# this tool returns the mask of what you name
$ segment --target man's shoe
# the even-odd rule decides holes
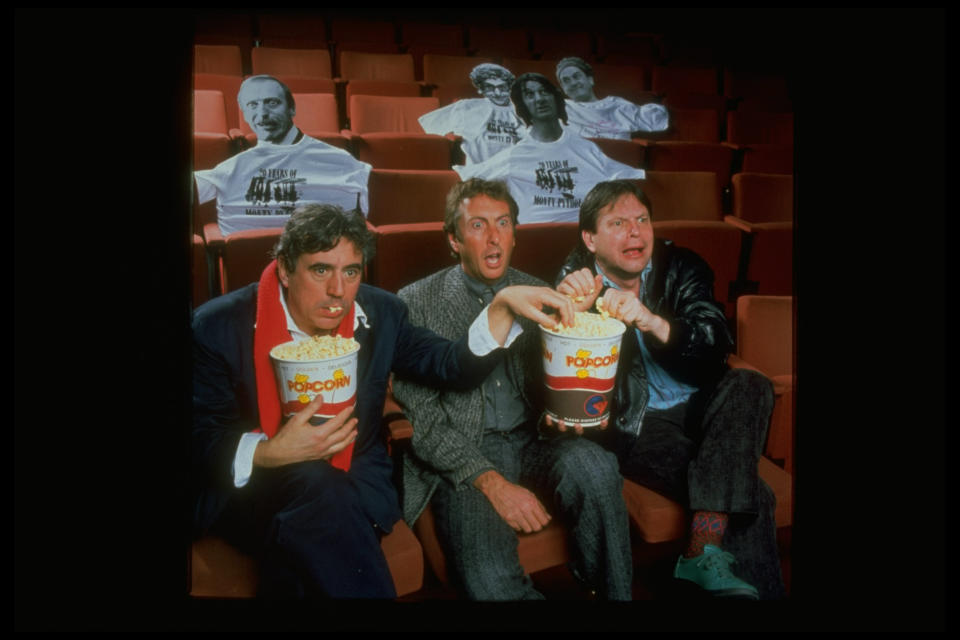
[[[732,573],[730,566],[736,562],[733,555],[713,545],[706,544],[702,554],[691,558],[680,557],[677,562],[674,571],[675,578],[693,582],[712,595],[720,597],[743,597],[751,599],[759,599],[757,588],[738,578]]]

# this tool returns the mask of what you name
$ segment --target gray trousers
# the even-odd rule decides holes
[[[663,411],[647,410],[638,438],[618,432],[605,442],[618,454],[624,476],[688,506],[691,511],[713,511],[731,514],[721,546],[737,558],[734,573],[757,588],[761,599],[776,599],[784,596],[774,520],[775,498],[771,488],[758,477],[757,465],[762,452],[773,404],[772,385],[766,377],[749,370],[730,369],[710,396],[696,395],[688,403]]]
[[[632,565],[628,516],[622,494],[622,479],[615,456],[593,442],[570,436],[540,441],[531,427],[520,427],[509,433],[485,435],[481,450],[507,480],[525,487],[537,495],[550,515],[568,527],[574,560],[570,569],[602,598],[613,600],[631,599]],[[518,600],[543,598],[518,562],[517,534],[498,514],[488,499],[476,487],[463,485],[456,490],[443,481],[434,494],[431,505],[435,516],[438,538],[444,550],[452,580],[470,598],[476,600]]]

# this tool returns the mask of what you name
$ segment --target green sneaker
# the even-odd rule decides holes
[[[758,592],[756,588],[735,576],[729,567],[736,562],[734,555],[713,545],[706,544],[702,554],[692,558],[679,557],[674,570],[674,578],[693,582],[714,596],[727,597],[735,596],[753,599],[758,599]]]

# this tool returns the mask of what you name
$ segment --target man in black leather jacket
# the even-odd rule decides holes
[[[653,237],[651,202],[633,180],[600,182],[586,197],[580,211],[581,242],[566,261],[557,280],[557,290],[579,301],[578,310],[590,309],[601,294],[603,309],[627,323],[612,403],[611,428],[590,433],[619,456],[622,475],[685,504],[693,513],[689,543],[674,568],[674,577],[694,583],[711,595],[767,599],[781,598],[784,592],[775,538],[774,495],[756,472],[773,404],[772,383],[755,371],[728,368],[726,359],[734,344],[722,308],[713,298],[713,272],[704,260],[692,251]]]

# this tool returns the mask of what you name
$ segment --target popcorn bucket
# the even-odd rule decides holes
[[[596,426],[609,417],[609,402],[614,386],[622,336],[626,329],[624,323],[611,318],[605,321],[608,331],[602,336],[565,335],[541,327],[546,388],[545,411],[554,420],[563,420],[567,425],[578,424],[584,427]]]
[[[272,361],[281,403],[281,410],[285,420],[300,411],[319,394],[323,396],[323,403],[310,420],[311,424],[320,425],[344,409],[354,404],[357,386],[357,373],[358,349],[350,353],[329,358],[312,360],[296,360],[277,357],[272,350],[270,356]]]

